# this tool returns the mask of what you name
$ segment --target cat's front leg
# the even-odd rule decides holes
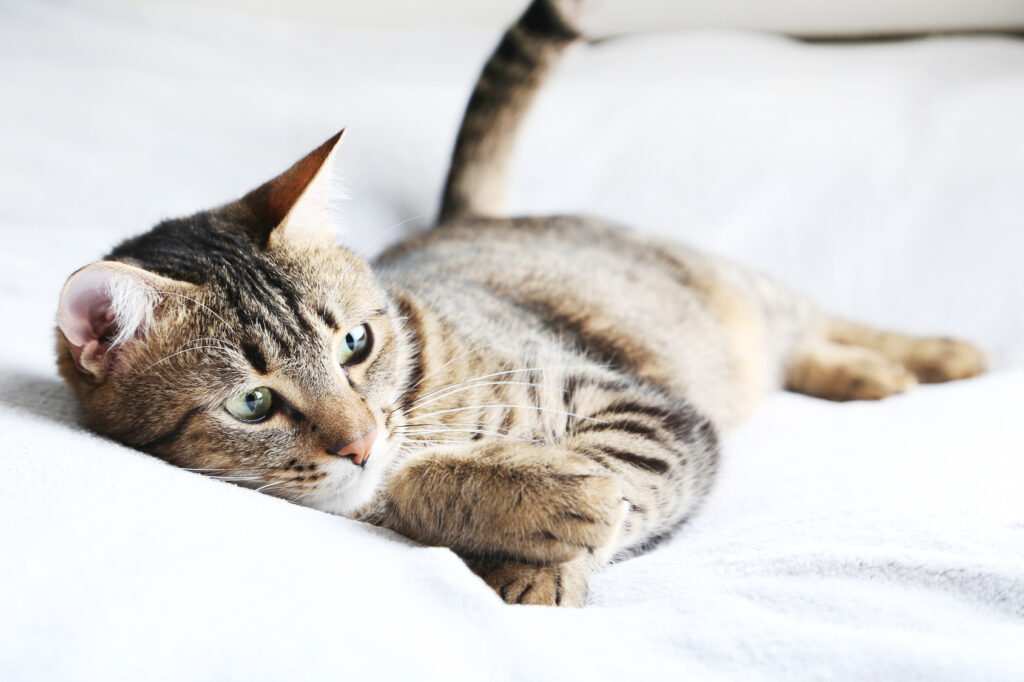
[[[389,480],[381,523],[410,538],[426,544],[450,547],[461,555],[495,557],[530,564],[560,564],[588,554],[606,560],[607,548],[613,547],[628,507],[619,481],[604,468],[559,446],[493,441],[484,441],[459,447],[426,450],[407,463]]]

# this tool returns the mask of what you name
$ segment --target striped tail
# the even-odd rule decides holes
[[[439,222],[443,223],[462,217],[495,215],[502,210],[508,168],[514,143],[522,122],[544,77],[565,49],[581,37],[574,23],[582,0],[533,0],[515,24],[509,28],[485,66],[468,103],[456,142],[442,200]]]

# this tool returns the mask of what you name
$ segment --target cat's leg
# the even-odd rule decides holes
[[[890,360],[877,351],[864,347],[843,345],[824,338],[814,338],[803,343],[794,351],[785,368],[784,385],[787,390],[835,401],[860,400],[876,400],[908,390],[917,383],[915,376],[900,363]]]
[[[787,359],[784,374],[785,387],[789,390],[832,400],[875,400],[909,390],[919,382],[934,383],[966,378],[980,374],[986,366],[986,358],[980,350],[965,342],[950,339],[917,337],[884,331],[836,319],[827,319],[809,330]]]
[[[717,439],[713,425],[685,403],[627,381],[578,382],[567,405],[572,416],[564,436],[551,446],[499,441],[482,441],[457,448],[425,451],[395,474],[389,483],[387,509],[380,522],[407,536],[427,544],[449,546],[462,556],[492,559],[493,563],[469,562],[507,601],[527,603],[578,604],[585,600],[587,575],[613,557],[670,532],[697,508],[711,486],[717,455]]]
[[[880,330],[867,326],[842,320],[833,319],[826,322],[824,332],[831,341],[845,345],[871,349],[892,361],[902,364],[922,383],[937,383],[977,376],[984,371],[988,363],[986,356],[981,350],[969,343],[953,339],[920,337]]]
[[[618,533],[627,509],[620,482],[596,464],[564,447],[494,440],[487,440],[463,446],[423,451],[402,467],[388,483],[386,508],[380,523],[424,544],[450,547],[463,557],[500,557],[525,563],[548,564],[567,562],[583,554],[599,555]]]

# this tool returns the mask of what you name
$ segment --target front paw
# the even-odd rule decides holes
[[[570,564],[562,564],[543,566],[515,563],[507,563],[482,572],[481,577],[508,604],[581,607],[585,604],[588,590],[585,574]]]
[[[562,563],[583,555],[595,555],[611,544],[620,527],[628,507],[618,481],[591,462],[575,456],[567,456],[530,469],[530,475],[514,486],[505,504],[496,509],[496,514],[488,523],[492,528],[501,529],[499,544],[501,554],[528,562],[542,564]]]
[[[519,444],[489,444],[478,449],[433,453],[399,471],[389,486],[390,502],[386,525],[408,537],[429,544],[447,546],[465,556],[495,556],[535,564],[560,563],[588,554],[601,557],[618,532],[627,508],[619,483],[594,462],[556,447]]]

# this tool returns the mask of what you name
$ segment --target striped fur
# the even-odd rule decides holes
[[[890,334],[832,318],[766,278],[701,253],[586,217],[487,218],[513,137],[545,67],[575,37],[564,6],[537,0],[509,32],[487,66],[467,111],[443,204],[444,227],[402,242],[370,265],[345,249],[326,246],[320,231],[321,177],[330,164],[337,136],[274,180],[224,207],[160,224],[70,277],[59,306],[58,363],[92,428],[173,463],[312,507],[384,525],[423,543],[451,547],[509,603],[583,605],[588,575],[606,562],[646,550],[674,531],[705,502],[717,467],[719,433],[747,415],[766,391],[781,386],[834,400],[880,398],[921,381],[953,380],[981,372],[984,357],[967,343]],[[269,390],[273,408],[258,420],[242,421],[227,411],[228,400],[259,388]],[[347,333],[365,328],[369,345],[349,362],[338,361]],[[345,447],[373,433],[377,440],[359,464]]]
[[[458,134],[442,198],[439,221],[443,223],[470,216],[494,216],[501,212],[509,162],[519,128],[545,76],[566,48],[581,37],[576,21],[582,0],[536,0],[530,4],[522,16],[504,35],[486,64],[471,96]]]

